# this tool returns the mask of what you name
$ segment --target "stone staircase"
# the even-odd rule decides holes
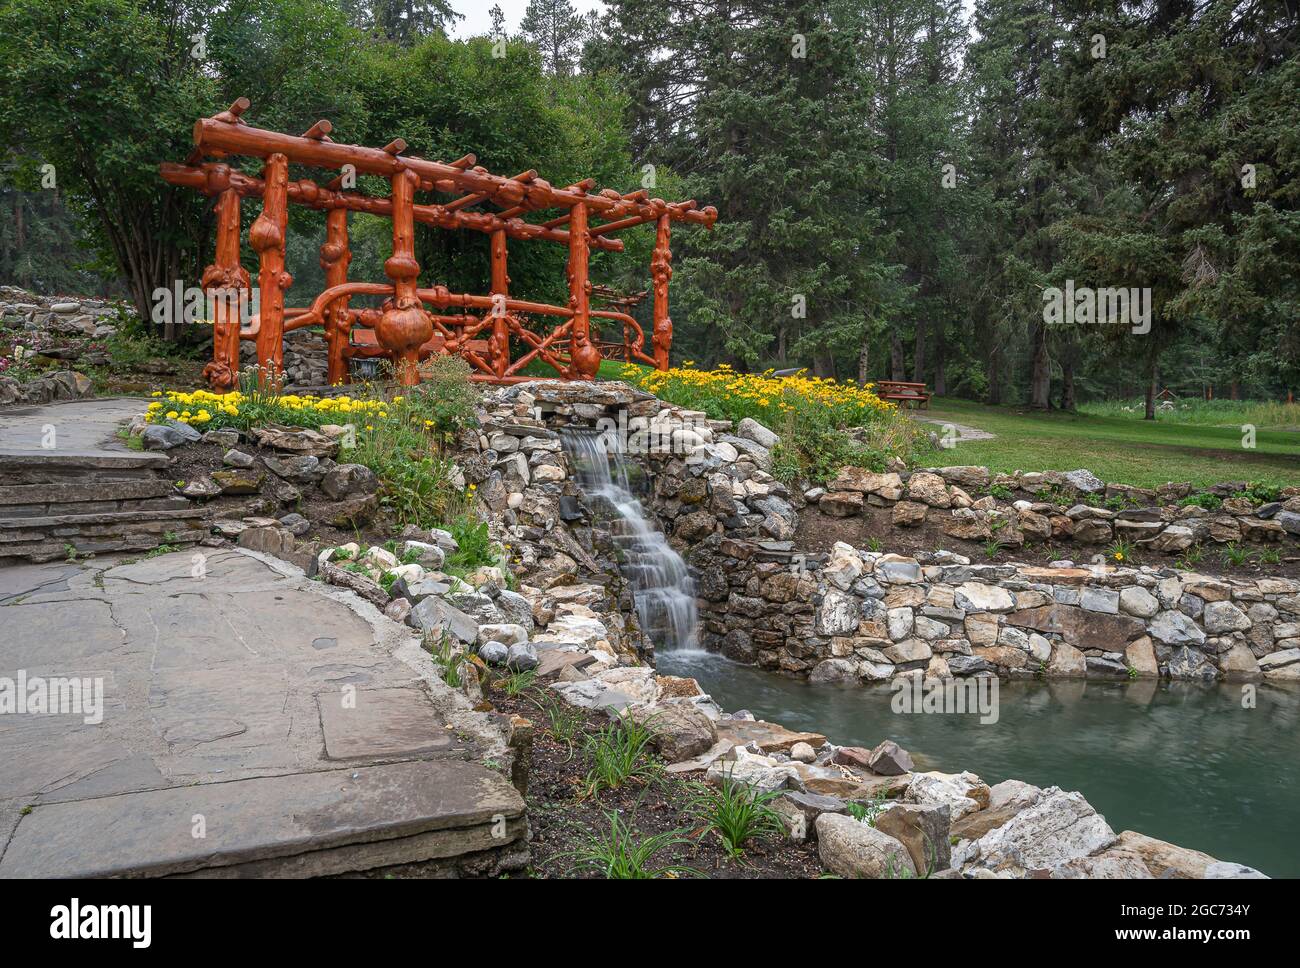
[[[119,453],[0,452],[0,562],[20,558],[37,561],[115,551],[148,551],[163,545],[178,545],[196,542],[208,534],[204,511],[177,494],[166,473],[168,460],[163,454],[123,451]]]

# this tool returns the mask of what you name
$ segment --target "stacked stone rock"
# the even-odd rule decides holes
[[[328,348],[324,337],[320,332],[307,329],[289,331],[283,338],[283,364],[287,388],[297,392],[313,391],[320,392],[328,386]],[[255,368],[258,363],[255,342],[243,339],[240,344],[240,366],[246,369]]]
[[[842,543],[816,568],[763,559],[761,545],[725,539],[710,554],[708,572],[725,577],[703,589],[707,644],[734,659],[823,681],[886,681],[905,674],[941,679],[957,676],[1126,678],[1133,676],[1204,680],[1300,680],[1300,582],[1283,578],[1225,579],[1155,568],[1043,568],[1020,565],[973,565],[961,555],[943,552],[913,558],[856,550]]]
[[[0,287],[0,330],[6,330],[5,339],[49,360],[76,362],[106,363],[108,358],[101,353],[85,351],[77,341],[87,338],[102,338],[115,332],[119,312],[129,312],[125,308],[99,300],[85,300],[62,297],[45,297],[12,287]],[[67,369],[53,370],[38,378],[21,382],[0,372],[0,405],[37,404],[94,396],[91,381],[80,373]]]
[[[921,470],[878,473],[860,468],[844,467],[826,488],[813,488],[803,496],[822,513],[834,517],[851,517],[870,507],[890,508],[893,525],[906,528],[937,520],[945,535],[976,542],[996,539],[1002,547],[1016,548],[1030,542],[1069,541],[1096,546],[1122,540],[1158,552],[1176,554],[1199,542],[1274,542],[1300,536],[1300,487],[1284,488],[1279,501],[1257,504],[1245,497],[1246,482],[1223,483],[1207,490],[1222,502],[1218,511],[1177,503],[1194,493],[1190,483],[1169,483],[1154,489],[1104,483],[1086,470],[991,475],[986,467],[962,465]],[[1009,502],[989,495],[975,499],[972,494],[993,489],[1029,495]],[[1032,499],[1046,495],[1064,495],[1078,501],[1064,511],[1059,503]],[[1088,497],[1131,504],[1118,510],[1085,503]]]

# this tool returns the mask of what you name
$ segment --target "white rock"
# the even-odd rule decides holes
[[[1153,617],[1160,609],[1160,603],[1157,598],[1145,589],[1139,586],[1130,586],[1123,589],[1120,593],[1119,605],[1121,610],[1128,614],[1143,618]]]
[[[907,802],[948,804],[953,821],[981,809],[982,803],[969,794],[982,792],[986,802],[989,791],[977,775],[969,772],[954,775],[938,772],[914,773],[903,798]]]
[[[972,612],[1010,612],[1014,607],[1014,600],[1007,590],[997,586],[967,581],[958,586],[955,591],[955,602],[957,607]]]
[[[1036,802],[1016,814],[1005,824],[988,832],[976,842],[977,856],[980,863],[990,866],[1012,865],[1028,870],[1051,868],[1088,855],[1109,845],[1116,839],[1115,833],[1079,792],[1067,792],[1054,787],[1045,790]]]

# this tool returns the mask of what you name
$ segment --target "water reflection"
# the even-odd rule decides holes
[[[871,746],[889,737],[911,751],[919,769],[972,770],[991,783],[1010,778],[1081,791],[1117,831],[1130,829],[1256,867],[1273,876],[1300,876],[1300,840],[1292,835],[1300,812],[1300,688],[1268,684],[1255,686],[1255,707],[1244,706],[1242,685],[1068,680],[1001,683],[999,722],[981,726],[978,715],[894,714],[889,686],[812,685],[694,651],[658,655],[659,670],[666,674],[694,676],[725,710],[744,709],[792,728],[818,730],[840,744]]]

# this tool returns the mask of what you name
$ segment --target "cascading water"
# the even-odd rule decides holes
[[[562,433],[563,446],[576,473],[580,485],[596,513],[609,512],[611,535],[623,554],[619,570],[633,587],[637,614],[643,631],[659,651],[695,650],[698,618],[694,584],[684,560],[668,543],[663,534],[651,525],[639,500],[632,494],[626,464],[616,436],[592,429],[566,428]]]

